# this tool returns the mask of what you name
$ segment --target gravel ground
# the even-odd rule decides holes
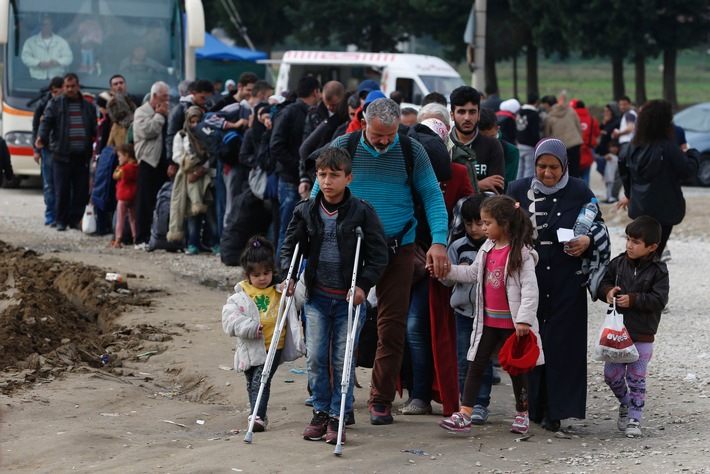
[[[554,435],[539,430],[534,451],[522,448],[523,443],[500,449],[499,457],[489,456],[479,461],[450,458],[453,472],[609,472],[710,472],[710,449],[707,432],[710,409],[710,333],[707,329],[707,308],[710,303],[710,274],[708,233],[710,229],[710,208],[707,204],[710,188],[685,188],[688,210],[685,221],[673,231],[669,244],[673,258],[668,264],[671,280],[671,294],[668,313],[663,315],[648,379],[648,398],[643,425],[645,437],[641,439],[625,439],[615,428],[616,401],[602,379],[602,363],[591,361],[591,346],[605,315],[605,304],[590,302],[588,388],[588,418],[584,420],[565,420],[562,432]],[[61,254],[78,252],[125,257],[127,268],[133,260],[169,270],[187,281],[226,291],[241,277],[239,269],[222,265],[218,257],[207,255],[190,256],[159,251],[147,253],[129,249],[109,249],[110,237],[91,237],[74,230],[62,233],[43,226],[41,190],[26,187],[16,190],[0,189],[0,240],[19,246],[25,246],[61,258]],[[612,236],[613,256],[624,250],[623,230],[629,218],[607,204],[602,209]],[[383,467],[376,472],[430,472],[436,466],[429,466],[424,459],[392,470]],[[509,389],[505,387],[505,403],[509,402]],[[594,178],[593,186],[600,192],[598,181]],[[476,434],[470,439],[476,444],[480,437]]]

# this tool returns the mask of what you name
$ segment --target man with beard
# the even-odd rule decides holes
[[[445,248],[448,218],[441,190],[426,152],[421,144],[398,132],[401,114],[399,106],[392,99],[380,98],[368,104],[360,125],[362,132],[352,157],[353,179],[349,186],[352,194],[371,203],[381,220],[387,237],[390,255],[388,264],[376,290],[378,305],[377,327],[379,339],[372,374],[369,404],[370,420],[373,425],[392,424],[391,406],[395,396],[403,355],[414,263],[414,241],[417,222],[414,216],[413,193],[418,194],[424,207],[433,242],[426,256],[427,266],[435,277],[445,278],[450,268]],[[330,145],[347,149],[350,138],[349,134],[336,138]],[[315,196],[320,189],[317,182],[310,196]],[[405,153],[411,153],[410,158],[405,158]]]
[[[481,134],[478,130],[478,124],[481,96],[477,90],[468,86],[462,86],[452,91],[450,96],[451,106],[451,115],[454,125],[450,135],[455,147],[467,147],[473,150],[475,154],[475,164],[480,192],[491,192],[499,195],[503,190],[505,184],[504,180],[505,164],[503,150],[499,140]]]

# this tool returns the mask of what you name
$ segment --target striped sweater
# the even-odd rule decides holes
[[[353,195],[366,200],[372,204],[381,220],[387,237],[392,237],[398,234],[408,222],[414,219],[414,205],[401,145],[397,136],[394,143],[386,153],[378,154],[361,139],[353,158],[353,179],[349,186]],[[416,141],[412,139],[412,148],[414,156],[414,166],[412,176],[412,184],[424,204],[427,220],[431,231],[432,243],[446,245],[448,218],[441,190],[437,181],[429,158],[423,147]],[[404,236],[401,243],[405,245],[414,242],[416,224]],[[348,134],[334,140],[331,145],[347,149]],[[320,188],[316,182],[311,195],[315,196]]]

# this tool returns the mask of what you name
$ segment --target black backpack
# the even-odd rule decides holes
[[[210,160],[218,159],[223,163],[229,166],[236,166],[239,162],[239,154],[243,139],[243,135],[237,131],[233,130],[227,130],[223,128],[226,121],[233,122],[239,119],[238,115],[238,111],[232,112],[209,112],[204,115],[202,120],[194,130],[199,140],[205,144]]]

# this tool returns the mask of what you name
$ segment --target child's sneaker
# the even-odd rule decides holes
[[[254,432],[264,432],[268,423],[268,418],[265,417],[263,420],[258,416],[257,415],[254,422],[253,431]],[[251,422],[252,415],[248,416],[248,421]]]
[[[322,411],[316,411],[310,423],[304,431],[303,436],[305,440],[309,440],[316,441],[321,440],[327,431],[329,417],[327,413]]]
[[[110,245],[113,248],[121,248],[122,246],[120,242],[121,241],[112,241]]]
[[[195,255],[199,254],[199,249],[197,246],[193,245],[188,245],[187,249],[185,252],[186,254],[191,255]]]
[[[511,426],[511,432],[520,434],[524,435],[528,433],[529,429],[529,418],[527,412],[516,412],[516,416]]]
[[[339,426],[339,419],[333,417],[329,419],[326,435],[326,443],[335,445],[337,442]],[[341,444],[345,444],[346,439],[345,424],[343,427],[343,431],[341,440]]]
[[[640,426],[640,421],[632,418],[628,418],[628,423],[625,429],[625,435],[630,438],[641,437],[642,433]]]
[[[488,408],[481,405],[475,405],[471,416],[471,420],[472,424],[477,425],[483,425],[487,421],[489,414]]]
[[[451,417],[444,419],[438,421],[440,427],[449,431],[461,433],[469,433],[471,430],[471,421],[470,417],[466,414],[462,412],[455,412]]]
[[[620,403],[618,413],[619,411],[617,422],[617,426],[620,431],[625,431],[627,427],[628,423],[628,406],[621,404]]]

